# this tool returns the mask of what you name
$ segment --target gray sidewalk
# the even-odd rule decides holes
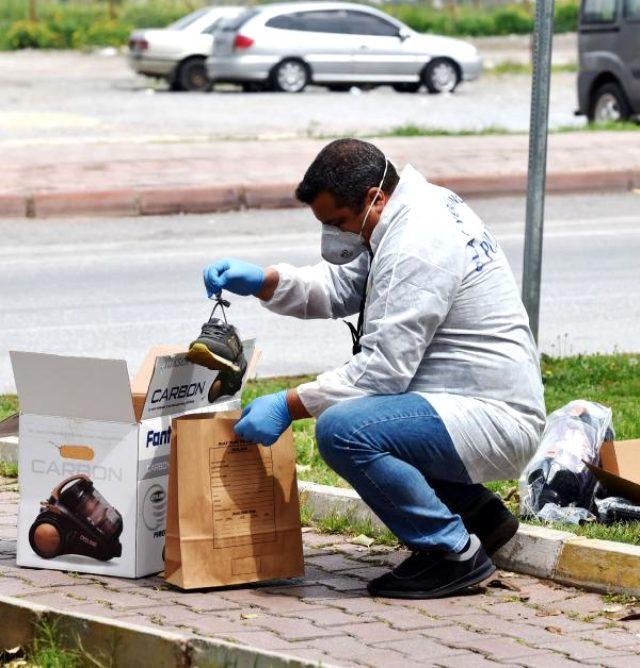
[[[339,536],[330,536],[304,530],[306,577],[300,581],[217,590],[182,592],[169,586],[159,576],[130,580],[15,567],[16,514],[19,497],[16,482],[4,479],[0,488],[0,596],[12,596],[19,602],[33,602],[75,615],[92,615],[145,628],[177,633],[186,639],[195,635],[295,657],[305,664],[402,668],[409,666],[543,666],[547,668],[584,665],[630,668],[640,664],[640,622],[617,622],[632,606],[615,603],[596,595],[525,576],[500,572],[469,595],[431,601],[374,600],[366,594],[365,583],[408,555],[404,552],[384,547],[363,548]],[[10,614],[0,619],[0,630],[14,624]]]

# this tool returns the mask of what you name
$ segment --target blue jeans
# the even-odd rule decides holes
[[[468,534],[459,515],[452,512],[447,503],[459,509],[471,507],[484,491],[483,485],[473,484],[440,417],[427,400],[413,392],[397,395],[379,395],[344,401],[329,408],[318,418],[316,431],[319,452],[329,466],[352,485],[362,498],[391,531],[411,549],[423,550],[432,549],[458,551],[466,545]]]

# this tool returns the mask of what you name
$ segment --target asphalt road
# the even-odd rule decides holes
[[[317,136],[382,133],[407,125],[448,130],[478,130],[494,127],[523,131],[528,129],[530,98],[530,76],[525,74],[497,75],[487,74],[477,81],[462,84],[453,95],[399,94],[387,87],[366,91],[339,93],[311,87],[301,95],[270,93],[248,94],[231,88],[210,94],[189,94],[168,92],[165,85],[133,74],[122,55],[102,55],[94,53],[22,51],[0,53],[0,86],[2,90],[2,107],[0,111],[0,146],[40,145],[44,142],[61,143],[172,141],[205,141],[212,138],[247,137]],[[584,119],[573,117],[576,101],[575,73],[553,74],[550,113],[550,127],[585,125]],[[482,51],[487,60],[527,61],[526,39],[493,38]]]
[[[13,349],[126,359],[133,374],[149,346],[159,343],[186,344],[197,335],[210,310],[200,277],[204,264],[229,254],[264,265],[282,260],[299,265],[319,260],[319,225],[305,209],[272,211],[248,211],[216,215],[156,217],[125,219],[29,220],[0,220],[0,392],[14,389],[7,351]],[[640,289],[638,274],[640,247],[640,195],[631,193],[555,196],[548,199],[545,239],[541,325],[541,349],[552,354],[639,349]],[[344,323],[333,321],[300,321],[270,314],[252,298],[235,297],[228,315],[244,337],[257,336],[264,353],[260,375],[289,374],[324,370],[343,363],[349,356],[349,335]],[[518,278],[521,272],[524,208],[522,197],[471,201],[501,242]]]

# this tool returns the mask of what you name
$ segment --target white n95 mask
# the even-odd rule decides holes
[[[322,224],[321,247],[321,255],[324,260],[332,264],[339,265],[345,264],[353,260],[366,250],[365,241],[362,235],[367,220],[373,206],[379,196],[382,185],[386,176],[388,165],[388,161],[385,156],[385,166],[382,178],[378,186],[378,190],[367,210],[358,234],[348,231],[344,231],[335,226],[326,224]]]
[[[324,260],[332,264],[341,265],[350,262],[366,250],[363,239],[360,234],[341,230],[337,227],[332,225],[322,224],[321,247],[321,255]]]

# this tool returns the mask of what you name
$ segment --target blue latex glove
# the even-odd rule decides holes
[[[203,277],[208,296],[210,298],[224,289],[239,295],[254,295],[261,289],[265,276],[263,269],[256,265],[232,258],[225,258],[209,265],[203,270]]]
[[[280,392],[259,397],[245,407],[239,420],[234,427],[235,434],[246,440],[269,446],[276,442],[282,433],[288,428],[292,421],[289,411],[286,398],[286,390]]]

